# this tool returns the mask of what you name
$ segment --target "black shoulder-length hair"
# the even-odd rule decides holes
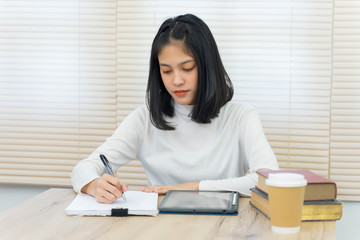
[[[166,130],[175,130],[174,126],[165,120],[165,116],[174,117],[174,107],[171,95],[167,91],[164,85],[161,77],[158,56],[163,47],[173,41],[181,41],[184,45],[185,51],[195,59],[198,71],[198,86],[193,109],[191,113],[191,119],[198,123],[210,123],[213,118],[217,117],[222,106],[232,99],[233,95],[233,87],[230,79],[223,65],[217,46],[216,42],[208,26],[199,18],[191,14],[187,14],[167,19],[160,27],[153,41],[152,46],[150,60],[150,68],[146,93],[147,105],[149,109],[152,124],[159,129]]]

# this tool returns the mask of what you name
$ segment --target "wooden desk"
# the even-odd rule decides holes
[[[172,215],[160,214],[156,217],[144,216],[116,217],[75,217],[67,216],[64,209],[69,205],[76,195],[71,189],[50,189],[17,206],[5,211],[0,214],[0,239],[74,239],[78,240],[83,239],[144,239],[148,240],[175,239],[243,239],[254,240],[259,239],[263,240],[272,239],[302,239],[306,240],[317,239],[330,240],[335,238],[335,221],[306,222],[302,223],[301,232],[295,235],[279,235],[271,232],[271,225],[269,220],[250,206],[248,197],[240,199],[238,216],[191,215]]]

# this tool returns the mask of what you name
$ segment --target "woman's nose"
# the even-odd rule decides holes
[[[175,71],[174,75],[173,84],[176,86],[182,85],[184,82],[184,81],[181,75],[178,71]]]

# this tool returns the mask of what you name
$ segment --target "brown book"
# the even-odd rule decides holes
[[[262,191],[268,194],[268,188],[265,181],[270,173],[296,173],[304,175],[305,179],[307,180],[307,184],[305,188],[305,194],[304,199],[305,201],[316,200],[335,200],[337,196],[337,188],[336,183],[313,172],[308,170],[290,170],[287,169],[283,170],[257,170],[258,176],[258,183],[256,187]]]
[[[304,201],[302,212],[302,221],[309,221],[330,220],[339,220],[342,215],[342,202],[337,200],[329,200],[325,201],[321,200],[322,201]],[[250,204],[267,217],[269,218],[270,212],[270,208],[267,194],[263,192],[256,188],[252,188]]]

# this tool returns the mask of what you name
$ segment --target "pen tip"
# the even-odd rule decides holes
[[[127,200],[124,194],[123,193],[122,198],[124,201],[125,202],[127,202]]]

